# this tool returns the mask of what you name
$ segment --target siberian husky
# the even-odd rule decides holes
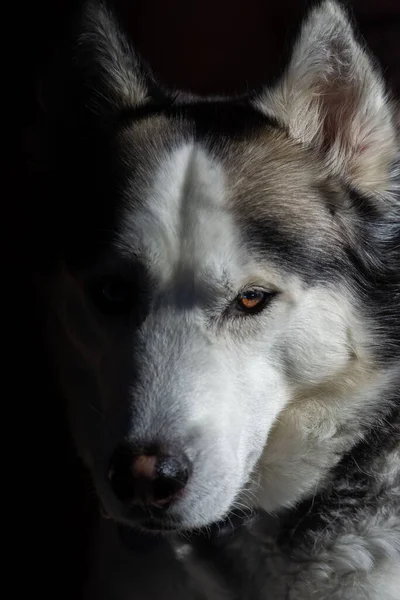
[[[54,315],[51,334],[58,377],[67,402],[72,434],[80,455],[91,474],[104,515],[105,538],[99,541],[99,561],[89,594],[98,599],[142,599],[395,600],[400,598],[400,239],[399,144],[396,128],[396,108],[389,98],[379,72],[341,6],[329,0],[312,9],[303,24],[285,73],[279,81],[245,96],[203,98],[162,87],[130,45],[113,8],[101,0],[87,1],[44,91],[48,161],[54,210],[52,227],[57,233],[57,265],[49,289]],[[250,511],[256,516],[235,530],[217,535],[221,524]]]

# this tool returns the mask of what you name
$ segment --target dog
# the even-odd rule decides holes
[[[77,449],[92,478],[104,515],[114,566],[138,577],[146,570],[151,586],[122,582],[121,570],[113,589],[106,575],[92,597],[123,598],[252,598],[280,600],[400,600],[400,246],[399,139],[396,127],[396,107],[386,92],[379,70],[355,32],[348,13],[333,0],[326,0],[312,9],[305,19],[284,75],[274,84],[237,97],[203,97],[163,87],[131,46],[115,9],[101,0],[87,1],[45,85],[47,153],[55,262],[48,289],[52,312],[50,334],[57,377],[67,402],[72,435]],[[211,531],[234,516],[247,517],[249,510],[257,516],[228,535],[214,538]],[[136,543],[120,542],[124,558],[118,561],[119,530]],[[107,572],[105,554],[98,572]]]

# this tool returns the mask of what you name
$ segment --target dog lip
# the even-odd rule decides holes
[[[163,516],[161,510],[159,515],[155,514],[151,511],[136,508],[129,511],[128,518],[134,527],[144,532],[156,533],[171,532],[175,531],[179,529],[179,522],[175,522],[171,519],[166,516],[168,515]]]

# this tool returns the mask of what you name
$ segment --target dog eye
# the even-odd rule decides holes
[[[108,277],[96,283],[92,288],[91,293],[92,299],[99,310],[105,314],[112,315],[123,315],[128,314],[131,310],[133,302],[133,291],[131,283],[122,278],[114,277]]]
[[[254,314],[262,310],[275,294],[266,292],[261,290],[246,290],[238,295],[236,300],[237,306],[240,310],[242,312],[249,314]]]

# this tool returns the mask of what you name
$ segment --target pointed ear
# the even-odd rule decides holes
[[[135,53],[127,36],[122,27],[110,1],[100,0],[86,0],[68,38],[67,42],[55,64],[51,65],[50,75],[47,79],[46,86],[48,93],[44,101],[45,106],[50,105],[50,111],[59,115],[62,110],[63,120],[67,114],[77,123],[88,118],[96,119],[96,127],[103,127],[122,110],[139,108],[150,100],[149,88],[155,86],[151,73]]]
[[[102,102],[117,109],[124,108],[135,108],[144,104],[149,96],[147,81],[148,76],[142,63],[136,55],[125,33],[122,29],[117,16],[111,8],[111,3],[103,0],[89,0],[84,6],[80,32],[75,48],[75,60],[76,66],[84,76],[87,89],[92,93],[92,101],[100,106]]]
[[[398,148],[395,124],[395,113],[387,97],[380,75],[365,50],[356,39],[347,15],[336,2],[328,0],[312,11],[303,25],[286,73],[274,89],[266,91],[257,101],[258,107],[274,116],[284,124],[293,138],[302,143],[314,146],[326,153],[330,168],[345,179],[350,185],[368,193],[385,193],[390,186],[390,173]]]

